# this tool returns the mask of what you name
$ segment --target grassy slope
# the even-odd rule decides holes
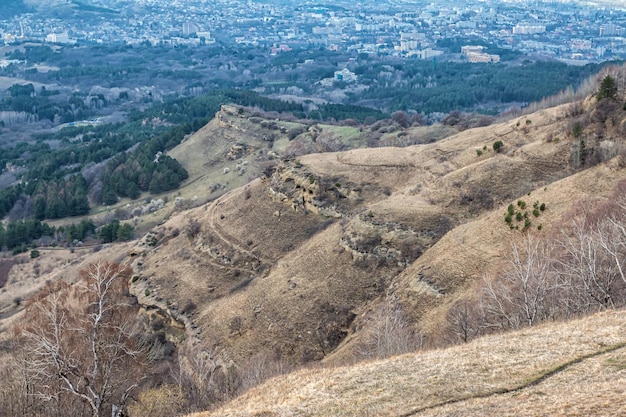
[[[523,118],[505,123],[466,131],[433,144],[401,148],[364,149],[302,156],[300,171],[306,180],[311,175],[329,180],[349,196],[336,202],[346,217],[330,220],[316,214],[292,210],[291,201],[279,202],[269,198],[268,181],[257,180],[241,188],[234,189],[211,203],[177,214],[153,229],[159,243],[153,248],[143,240],[92,255],[84,254],[81,263],[93,258],[109,257],[131,264],[140,278],[132,287],[142,304],[181,310],[188,303],[197,307],[183,316],[189,340],[216,344],[236,363],[263,349],[296,363],[335,356],[338,362],[352,357],[351,350],[358,340],[359,329],[374,304],[389,291],[402,302],[413,319],[427,332],[438,329],[450,304],[465,292],[486,269],[496,269],[508,242],[515,236],[502,221],[506,205],[529,192],[549,205],[541,219],[546,233],[558,228],[562,215],[584,196],[604,197],[618,178],[624,178],[624,169],[615,161],[569,176],[570,142],[545,140],[553,133],[562,137],[567,124],[562,107],[534,113],[530,125]],[[404,270],[393,266],[357,265],[339,241],[363,226],[363,213],[372,213],[372,222],[389,222],[429,233],[443,217],[449,217],[456,227]],[[234,127],[214,122],[174,151],[187,158],[193,185],[208,179],[197,191],[199,198],[207,197],[207,188],[214,180],[202,170],[214,170],[215,178],[224,178],[221,164],[234,141],[242,141],[241,128],[256,132],[249,145],[262,147],[258,125],[242,118]],[[459,196],[474,185],[487,188],[496,201],[495,209],[475,212],[459,202]],[[326,325],[350,333],[336,353],[321,350],[317,332]],[[15,288],[21,288],[26,277],[39,286],[48,274],[36,275],[32,264],[19,283],[12,279],[3,301],[8,306]],[[412,402],[411,395],[404,395],[400,408],[429,406],[438,402]],[[184,231],[191,219],[201,224],[198,234],[189,239]],[[374,403],[353,415],[380,415]],[[243,330],[232,332],[229,325],[236,317],[242,318]],[[490,148],[495,140],[504,140],[503,152],[495,154]],[[457,398],[443,392],[432,394],[435,399]],[[180,192],[186,198],[196,195],[188,188]],[[351,325],[346,310],[358,316]],[[59,266],[56,274],[67,274],[67,270]],[[475,149],[488,148],[480,157]],[[385,390],[383,382],[372,390]],[[212,157],[220,160],[215,166],[210,163]],[[132,252],[144,256],[127,257]],[[279,137],[275,146],[286,140]]]
[[[563,214],[586,195],[605,197],[615,181],[623,176],[624,169],[612,162],[573,175],[569,167],[570,145],[566,140],[547,142],[546,137],[555,134],[562,136],[568,120],[562,118],[564,108],[554,108],[528,116],[533,122],[526,124],[526,117],[487,127],[469,130],[431,144],[400,148],[355,149],[347,152],[314,154],[299,157],[301,168],[296,169],[305,180],[312,175],[326,180],[347,195],[334,203],[345,216],[338,220],[291,209],[292,197],[283,202],[269,199],[269,181],[255,181],[243,188],[235,189],[213,202],[174,217],[154,231],[165,236],[155,248],[140,246],[137,251],[146,253],[132,263],[141,279],[133,286],[142,303],[182,307],[190,301],[198,308],[187,316],[189,334],[219,345],[236,361],[251,356],[260,346],[296,364],[325,357],[325,362],[342,362],[358,349],[360,328],[367,323],[368,310],[389,290],[423,331],[435,334],[445,323],[446,310],[486,272],[498,270],[508,243],[520,233],[509,230],[502,217],[508,203],[522,197],[531,205],[535,198],[547,203],[548,209],[536,223],[542,222],[546,234],[558,228]],[[355,234],[371,233],[373,223],[389,222],[388,230],[412,228],[422,233],[425,253],[408,267],[372,262],[360,266],[340,242]],[[487,189],[497,202],[493,210],[472,211],[470,206],[460,204],[460,196],[474,185]],[[210,141],[220,142],[219,133],[236,139],[237,129],[224,127],[222,134],[211,125],[213,134],[204,133],[186,141],[186,152],[207,153]],[[336,353],[331,353],[333,346],[319,347],[318,332],[329,319],[332,327],[349,334]],[[436,244],[428,238],[447,219],[454,228]],[[183,232],[191,218],[201,225],[198,235],[189,240]],[[239,128],[251,132],[259,126],[236,116]],[[230,323],[240,317],[244,331],[231,332]],[[505,143],[501,153],[494,153],[490,146],[498,139]],[[190,146],[197,137],[207,144]],[[351,324],[345,310],[357,315]],[[222,155],[230,142],[224,137]],[[475,149],[488,148],[480,157]],[[150,298],[142,296],[148,287]]]
[[[492,416],[513,415],[535,416],[546,415],[623,415],[626,405],[623,382],[626,378],[626,316],[623,311],[614,311],[566,323],[554,323],[512,333],[485,337],[466,344],[445,349],[404,355],[385,360],[331,369],[308,369],[271,380],[212,413],[195,413],[194,417],[277,416],[419,416],[484,415]]]

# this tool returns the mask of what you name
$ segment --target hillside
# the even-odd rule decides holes
[[[414,128],[388,135],[425,135],[412,146],[366,148],[373,134],[351,126],[309,125],[263,119],[236,107],[223,106],[213,121],[170,152],[190,173],[181,191],[170,193],[164,208],[137,219],[137,226],[148,231],[136,242],[73,250],[49,249],[33,260],[24,255],[0,267],[8,281],[0,294],[1,340],[9,339],[11,322],[19,318],[25,300],[50,280],[74,280],[79,269],[98,259],[110,259],[133,269],[129,292],[138,300],[143,329],[156,335],[163,361],[177,362],[182,372],[193,370],[193,357],[212,359],[211,386],[216,399],[194,404],[195,410],[204,409],[252,386],[275,373],[314,363],[324,364],[327,369],[300,371],[248,392],[220,415],[261,415],[411,415],[419,412],[447,415],[463,414],[461,407],[473,407],[481,414],[501,415],[503,404],[511,404],[512,414],[539,415],[542,398],[559,408],[556,386],[587,371],[598,377],[576,382],[563,401],[573,408],[553,413],[585,413],[585,406],[604,406],[584,392],[594,383],[609,398],[614,397],[613,383],[623,377],[623,320],[618,313],[604,313],[576,322],[546,325],[510,335],[481,337],[461,346],[339,368],[334,367],[382,356],[449,345],[527,324],[478,321],[489,306],[480,303],[480,286],[503,280],[513,247],[528,240],[565,241],[571,222],[586,212],[615,222],[617,238],[623,231],[622,218],[608,205],[624,202],[626,167],[623,150],[626,110],[617,100],[584,100],[448,136],[448,129]],[[594,299],[593,289],[580,287],[587,300],[563,298],[573,305],[558,309],[568,283],[563,280],[536,297],[552,302],[534,324],[624,305],[626,282],[610,264],[610,283],[598,285],[604,293]],[[603,261],[619,260],[624,246],[620,242]],[[616,415],[623,402],[607,402],[606,415]],[[474,313],[451,317],[465,301]],[[588,230],[603,223],[592,216],[586,221]],[[555,250],[551,264],[566,264]],[[382,353],[381,346],[391,340],[397,346]],[[476,325],[481,333],[455,327]],[[541,378],[555,368],[560,371],[549,378]]]
[[[408,354],[384,360],[328,369],[307,369],[274,379],[249,391],[229,404],[211,413],[194,413],[194,417],[311,416],[451,416],[470,415],[493,416],[533,416],[556,415],[581,416],[593,415],[622,416],[626,410],[623,381],[626,377],[626,317],[622,310],[564,323],[554,323],[509,334],[485,337],[463,345],[440,350]]]
[[[367,317],[379,300],[389,297],[400,301],[412,320],[429,335],[439,328],[446,309],[484,273],[500,268],[504,249],[520,232],[509,229],[502,219],[508,203],[528,194],[550,207],[540,220],[546,234],[560,225],[562,215],[585,196],[606,197],[625,172],[615,161],[577,173],[570,165],[571,142],[547,139],[564,134],[568,123],[565,105],[497,125],[466,131],[434,143],[403,148],[358,149],[345,152],[306,155],[280,163],[271,178],[258,179],[205,205],[176,215],[154,230],[154,246],[138,245],[136,261],[131,262],[139,277],[133,288],[142,303],[172,312],[199,339],[217,346],[236,363],[259,351],[258,346],[295,364],[326,358],[352,356]],[[493,143],[499,140],[505,143],[501,152],[493,152]]]

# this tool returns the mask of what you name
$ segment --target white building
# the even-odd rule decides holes
[[[357,78],[356,74],[352,72],[345,68],[344,69],[337,71],[334,72],[334,79],[337,81],[344,81],[349,83],[357,80]]]
[[[48,34],[46,37],[46,42],[53,43],[64,43],[68,44],[71,43],[75,43],[76,41],[69,38],[69,36],[67,32],[62,32],[64,33],[56,34]]]
[[[512,30],[513,35],[514,34],[520,34],[524,35],[529,34],[536,34],[545,33],[546,31],[546,26],[542,25],[523,25],[517,24],[519,25],[514,26]]]

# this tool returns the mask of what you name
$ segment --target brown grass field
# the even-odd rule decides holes
[[[274,379],[253,389],[216,411],[192,415],[196,417],[308,416],[450,416],[472,415],[481,416],[621,416],[626,411],[626,316],[623,311],[612,311],[565,323],[553,323],[512,333],[484,337],[466,344],[439,350],[413,353],[384,360],[337,368],[307,369]]]

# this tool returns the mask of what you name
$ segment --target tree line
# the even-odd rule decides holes
[[[585,66],[576,67],[556,62],[525,62],[520,65],[511,65],[506,63],[490,64],[481,64],[416,60],[417,61],[405,61],[392,65],[383,65],[383,63],[369,63],[357,67],[354,71],[360,78],[361,82],[367,83],[370,87],[354,98],[375,103],[376,107],[383,107],[391,111],[412,109],[425,114],[436,112],[448,113],[455,110],[473,110],[486,104],[501,106],[507,104],[523,104],[538,101],[547,96],[553,95],[569,87],[575,87],[587,78],[596,73],[606,64],[589,64]]]
[[[117,219],[98,227],[90,220],[81,220],[80,222],[56,227],[35,219],[25,219],[27,220],[12,221],[5,223],[0,223],[0,250],[6,249],[16,254],[24,252],[31,248],[39,246],[73,245],[77,242],[83,242],[88,239],[97,239],[104,243],[119,242],[131,240],[134,236],[134,228],[128,223],[121,224]]]
[[[0,166],[11,164],[22,169],[19,174],[25,185],[15,185],[0,190],[0,217],[7,216],[22,193],[33,199],[34,211],[27,215],[39,220],[60,218],[86,214],[90,211],[90,203],[113,205],[121,197],[138,198],[143,191],[155,194],[176,189],[189,175],[178,161],[165,153],[180,143],[186,135],[198,130],[210,120],[223,104],[230,103],[256,108],[266,112],[291,113],[306,117],[302,104],[285,102],[268,98],[251,91],[222,89],[203,96],[171,99],[140,112],[131,112],[128,123],[67,127],[57,132],[38,134],[34,143],[21,142],[11,147],[6,147],[0,155]],[[316,119],[338,119],[349,118],[362,121],[368,118],[375,120],[384,116],[381,112],[357,106],[327,104],[320,106],[310,114]],[[33,92],[32,85],[10,87],[11,94],[30,96]],[[49,141],[59,141],[61,146],[52,148]]]
[[[60,123],[66,123],[91,117],[94,113],[92,109],[93,106],[77,93],[68,96],[59,94],[59,91],[49,91],[42,87],[40,92],[36,92],[33,84],[15,84],[7,90],[9,94],[0,100],[0,111],[5,112],[14,112],[20,114],[31,114],[36,117],[32,120],[34,121],[47,119],[51,122]],[[2,122],[6,124],[7,120],[0,120]]]

